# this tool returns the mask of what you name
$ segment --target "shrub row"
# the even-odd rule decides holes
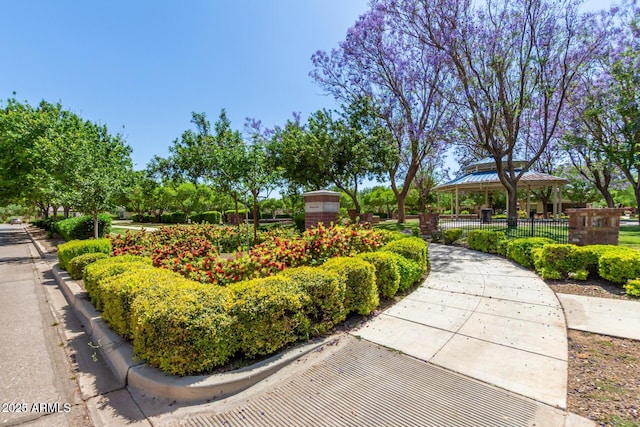
[[[220,224],[222,220],[222,216],[220,212],[216,211],[209,211],[201,213],[190,215],[190,220],[195,223],[203,223],[216,224]]]
[[[43,218],[39,219],[31,220],[31,224],[37,227],[47,231],[52,231],[50,232],[56,231],[55,228],[55,220],[52,218]]]
[[[62,269],[68,270],[68,263],[74,258],[80,255],[91,253],[99,252],[109,255],[111,252],[111,244],[110,240],[105,238],[106,239],[88,240],[84,241],[80,240],[72,240],[58,245],[58,258],[59,264]]]
[[[545,279],[557,279],[571,278],[579,280],[586,280],[589,275],[596,275],[604,279],[617,284],[625,284],[625,289],[630,296],[640,292],[638,285],[640,276],[640,251],[631,248],[609,245],[598,245],[578,246],[570,244],[558,244],[549,239],[536,237],[507,240],[501,232],[485,230],[472,230],[468,235],[469,248],[504,255],[525,267],[532,268]]]
[[[90,239],[94,237],[94,228],[93,217],[89,215],[84,215],[86,216],[74,217],[58,221],[54,223],[55,229],[66,241]],[[100,214],[98,217],[98,233],[99,237],[103,237],[111,230],[111,216],[104,214]]]
[[[107,258],[110,256],[108,254],[101,252],[94,252],[92,253],[86,253],[72,258],[68,265],[68,271],[71,278],[75,280],[82,279],[85,268],[90,264],[100,259]]]
[[[449,228],[451,229],[446,229],[443,233],[444,244],[449,245],[458,240],[463,236],[464,230],[460,228]]]
[[[102,310],[104,306],[104,300],[101,293],[100,283],[104,280],[128,272],[138,270],[152,269],[151,261],[147,258],[131,255],[125,255],[98,260],[86,266],[83,276],[83,280],[85,289],[88,293],[93,304],[98,310]]]
[[[504,233],[490,230],[471,230],[468,235],[468,244],[470,249],[472,249],[487,253],[497,254],[499,242],[504,241],[506,237]]]
[[[99,259],[87,265],[83,276],[86,290],[106,321],[117,333],[132,339],[136,356],[170,374],[182,375],[204,373],[226,363],[230,358],[239,353],[246,357],[268,355],[295,341],[326,333],[350,313],[370,314],[378,305],[380,297],[392,297],[398,289],[405,289],[418,279],[427,265],[425,241],[409,239],[385,247],[385,251],[360,254],[356,257],[336,257],[317,267],[305,266],[287,269],[276,276],[241,281],[225,287],[206,285],[185,278],[171,271],[152,267],[150,259],[131,255]]]

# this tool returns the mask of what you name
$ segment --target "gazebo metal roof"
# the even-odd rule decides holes
[[[456,189],[470,191],[495,190],[503,190],[504,188],[498,177],[497,171],[494,170],[490,171],[481,171],[467,174],[435,187],[434,190],[439,191],[451,191]],[[566,179],[544,173],[533,171],[527,171],[518,182],[519,188],[536,189],[545,188],[568,183]],[[521,171],[516,168],[516,172]]]

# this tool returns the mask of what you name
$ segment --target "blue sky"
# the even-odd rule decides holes
[[[246,117],[260,119],[266,127],[284,124],[294,111],[306,115],[320,108],[336,108],[332,98],[324,96],[308,75],[312,67],[310,57],[318,49],[328,50],[338,45],[348,29],[367,8],[367,0],[276,0],[120,1],[96,2],[1,0],[0,7],[3,23],[0,27],[0,99],[5,100],[16,90],[16,99],[36,104],[42,99],[61,104],[86,119],[107,124],[112,134],[121,130],[133,149],[133,159],[137,169],[143,169],[153,155],[167,156],[171,142],[189,127],[191,111],[204,112],[213,123],[222,108],[226,109],[234,128],[242,131]]]
[[[328,50],[337,46],[358,16],[368,9],[368,0],[248,0],[128,1],[0,0],[0,16],[4,17],[0,31],[0,99],[5,100],[16,90],[16,99],[36,104],[42,99],[52,102],[59,102],[85,119],[107,124],[112,133],[121,131],[132,149],[136,169],[144,168],[153,155],[167,156],[169,144],[190,126],[191,111],[205,112],[211,122],[215,121],[221,109],[225,108],[234,128],[242,131],[246,116],[258,119],[266,126],[283,125],[293,112],[301,112],[303,117],[320,108],[336,108],[333,98],[325,96],[308,75],[312,67],[310,57],[318,49]],[[610,1],[589,0],[586,5],[588,9],[607,7]]]

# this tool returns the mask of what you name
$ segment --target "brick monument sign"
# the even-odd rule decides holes
[[[620,218],[624,209],[608,208],[586,208],[584,209],[567,209],[569,216],[569,243],[575,244],[581,246],[596,244],[604,244],[617,245],[619,236]]]
[[[321,190],[304,193],[303,195],[305,202],[305,228],[308,229],[313,227],[320,223],[328,225],[332,222],[337,223],[339,219],[339,213],[340,205],[339,201],[340,193],[326,190]]]

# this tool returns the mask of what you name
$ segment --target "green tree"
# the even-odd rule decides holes
[[[132,172],[131,149],[124,141],[120,135],[110,135],[105,125],[99,125],[86,121],[77,129],[75,149],[73,179],[73,204],[78,210],[93,216],[94,226],[94,237],[98,239],[98,213],[111,210],[117,205],[117,201],[122,199],[123,191],[127,186]]]
[[[291,183],[314,190],[318,190],[333,185],[350,197],[357,213],[362,210],[358,198],[358,188],[365,178],[380,178],[388,169],[394,154],[386,141],[389,137],[387,130],[377,120],[367,99],[358,99],[342,110],[339,118],[334,119],[330,111],[320,110],[310,116],[306,125],[301,125],[299,115],[288,121],[283,129],[276,133],[269,147],[271,160],[275,166],[280,169],[285,180]]]
[[[278,171],[273,169],[268,159],[267,148],[267,143],[269,139],[269,132],[263,130],[259,121],[252,119],[247,119],[245,126],[246,131],[250,142],[244,145],[239,164],[240,168],[243,172],[240,181],[243,189],[251,195],[253,204],[252,206],[254,233],[254,242],[257,238],[257,231],[259,223],[259,196],[264,193],[268,193],[274,188],[278,178]]]
[[[561,175],[569,180],[569,182],[563,190],[563,196],[575,203],[592,203],[602,199],[602,196],[594,186],[587,180],[573,167],[567,165],[560,171]]]
[[[239,209],[239,200],[242,189],[242,184],[241,179],[245,173],[244,167],[245,153],[245,147],[240,132],[231,128],[231,123],[226,114],[226,110],[222,109],[218,118],[214,125],[214,139],[215,143],[212,158],[212,166],[210,177],[213,181],[216,188],[232,197],[234,204],[235,215],[238,215]]]
[[[184,223],[188,219],[191,213],[197,212],[201,212],[211,203],[212,193],[211,189],[209,187],[202,185],[197,186],[190,182],[185,182],[176,187],[175,198],[175,205],[179,206],[179,210],[185,214]]]
[[[149,176],[146,171],[142,170],[143,171],[135,171],[131,173],[129,186],[126,190],[120,203],[129,211],[141,215],[146,212],[151,212],[153,208],[154,200],[153,202],[154,193],[160,184]]]
[[[378,213],[385,212],[389,219],[392,215],[394,206],[397,206],[397,202],[396,197],[392,189],[382,186],[376,186],[363,194],[363,203],[368,209]]]
[[[180,139],[175,140],[168,150],[172,153],[170,157],[171,170],[174,175],[180,176],[185,180],[192,183],[197,186],[210,178],[212,174],[213,164],[213,157],[216,150],[215,139],[211,133],[211,124],[206,118],[206,114],[193,112],[191,121],[196,127],[195,131],[189,129],[183,132]],[[160,165],[165,168],[167,165]]]
[[[284,208],[284,202],[280,199],[273,198],[269,198],[264,200],[260,203],[260,207],[263,212],[269,212],[273,218],[275,214],[276,211]]]

